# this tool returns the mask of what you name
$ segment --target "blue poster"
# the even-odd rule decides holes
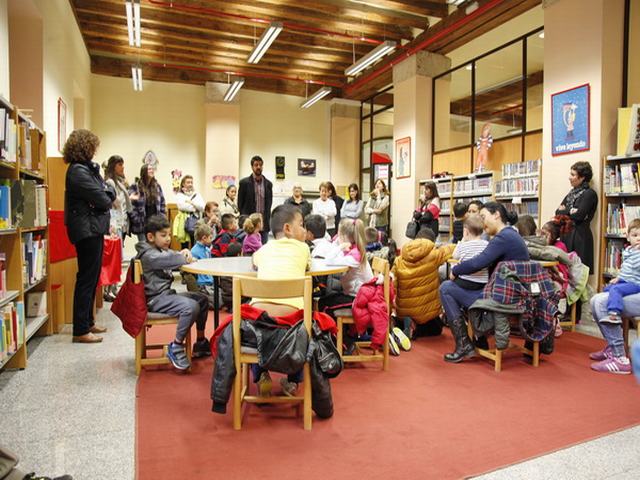
[[[590,150],[589,111],[590,94],[588,83],[575,88],[552,95],[552,155],[554,156]]]

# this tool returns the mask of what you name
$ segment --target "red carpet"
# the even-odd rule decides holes
[[[190,479],[261,479],[298,480],[363,478],[369,480],[402,478],[417,479],[452,479],[473,476],[640,423],[640,390],[633,377],[592,373],[587,353],[602,347],[603,341],[579,334],[564,334],[556,343],[557,351],[536,369],[526,364],[522,356],[511,352],[503,363],[503,371],[497,375],[488,361],[476,360],[459,365],[444,364],[441,356],[452,347],[452,340],[448,333],[444,337],[419,339],[412,351],[392,359],[389,372],[384,373],[375,365],[347,368],[332,384],[336,415],[331,420],[314,420],[312,432],[303,431],[301,418],[296,418],[292,406],[246,407],[242,432],[233,431],[230,411],[225,415],[212,414],[209,396],[212,360],[197,361],[190,375],[180,375],[167,370],[143,371],[138,384],[137,419],[137,480],[173,478]]]

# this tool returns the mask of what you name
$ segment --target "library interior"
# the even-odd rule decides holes
[[[640,470],[640,59],[640,0],[0,0],[0,480],[246,479],[395,478],[418,479],[636,479]]]

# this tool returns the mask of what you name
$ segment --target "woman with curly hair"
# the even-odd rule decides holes
[[[107,329],[96,326],[93,315],[93,305],[101,269],[103,249],[103,236],[109,233],[110,221],[110,210],[116,197],[116,192],[102,180],[99,164],[92,161],[100,142],[97,136],[88,130],[79,129],[72,132],[64,146],[63,152],[64,160],[69,166],[66,174],[65,197],[65,223],[70,241],[76,246],[78,270],[75,286],[73,308],[73,343],[99,343],[103,338],[94,334],[104,333]]]
[[[155,177],[155,168],[151,165],[144,164],[141,168],[139,177],[134,184],[129,187],[129,191],[132,202],[132,211],[130,217],[130,233],[136,234],[140,242],[145,241],[145,227],[147,219],[154,215],[166,215],[166,204],[162,189]]]

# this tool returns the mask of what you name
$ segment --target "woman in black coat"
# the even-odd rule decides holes
[[[69,164],[66,176],[65,195],[65,223],[70,241],[76,246],[78,269],[74,294],[73,313],[73,343],[97,343],[103,340],[94,333],[104,333],[107,329],[96,326],[93,317],[93,303],[102,265],[103,243],[104,235],[108,234],[110,223],[110,209],[116,197],[115,191],[103,181],[98,164],[91,162],[100,143],[98,137],[89,130],[73,130],[65,144],[63,153],[65,163]]]
[[[569,251],[575,251],[583,263],[589,267],[591,276],[595,272],[594,263],[594,245],[593,236],[589,225],[595,215],[598,203],[598,195],[589,185],[593,175],[591,165],[587,162],[581,161],[574,163],[571,167],[569,179],[572,189],[556,211],[556,215],[565,215],[570,217],[575,227],[561,239],[566,245]]]

